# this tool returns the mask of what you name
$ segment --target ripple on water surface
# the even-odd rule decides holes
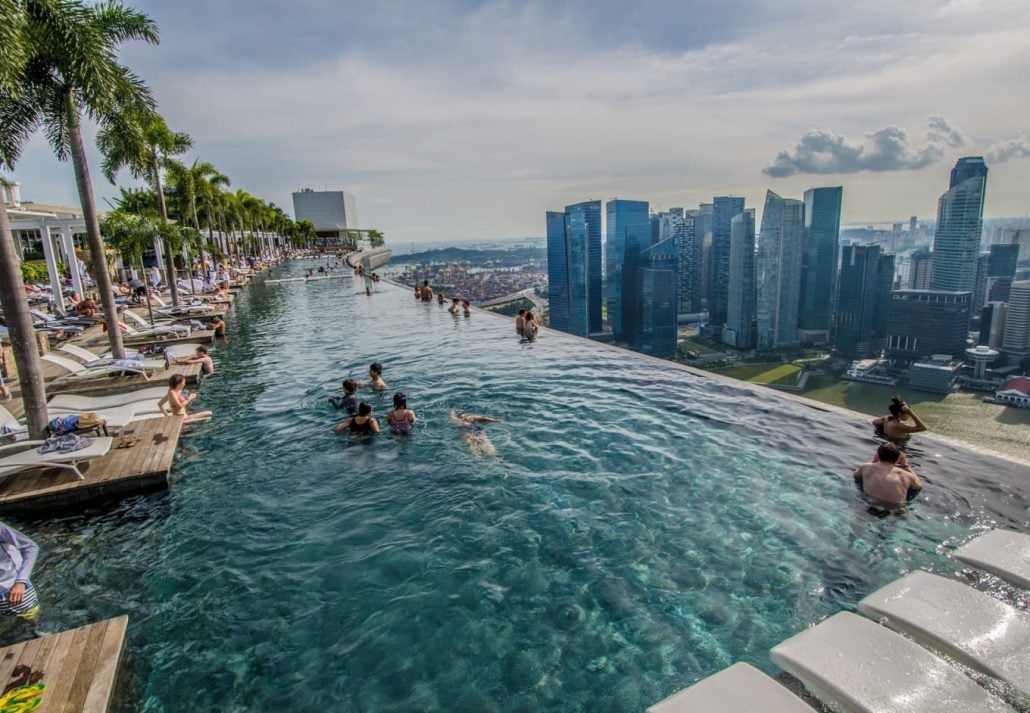
[[[850,466],[869,455],[872,442],[859,422],[546,332],[536,344],[519,345],[510,323],[478,312],[466,320],[386,286],[369,299],[349,279],[253,287],[233,307],[231,342],[216,349],[219,374],[203,387],[201,404],[218,415],[185,438],[170,493],[128,501],[113,511],[49,522],[20,523],[44,545],[37,576],[51,629],[127,612],[138,708],[149,711],[640,710],[698,678],[742,658],[767,669],[769,647],[904,573],[919,568],[952,574],[947,549],[991,523],[1026,525],[1026,485],[1002,479],[967,454],[931,447],[921,457],[931,485],[904,515],[872,516],[850,481]],[[413,435],[353,443],[330,432],[341,415],[324,400],[346,375],[363,380],[373,360],[382,362],[391,391],[403,389],[420,420]],[[446,416],[451,407],[501,418],[483,429],[497,449],[497,458],[476,459]],[[362,391],[384,421],[388,399]],[[306,268],[296,264],[276,269],[292,275]]]

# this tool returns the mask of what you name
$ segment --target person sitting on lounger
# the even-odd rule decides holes
[[[213,361],[206,347],[202,345],[197,345],[194,356],[176,358],[175,364],[184,364],[199,363],[202,367],[202,374],[206,375],[210,375],[214,373],[214,368]]]
[[[922,490],[922,482],[906,463],[901,466],[903,453],[893,443],[887,442],[880,445],[872,462],[858,466],[854,472],[855,481],[861,482],[864,492],[871,497],[890,505],[903,505],[908,499],[910,495]]]
[[[94,318],[99,311],[99,307],[95,301],[89,298],[87,298],[78,302],[75,306],[74,310],[77,315],[88,318]]]
[[[187,379],[181,374],[175,374],[169,378],[169,392],[157,402],[158,407],[165,416],[171,415],[184,416],[184,423],[191,423],[210,419],[213,414],[210,410],[191,414],[186,413],[188,406],[197,398],[197,394],[193,393],[186,397],[181,394]],[[165,409],[166,404],[170,407],[171,413]]]
[[[36,592],[30,581],[32,571],[38,555],[39,548],[31,539],[12,527],[0,522],[0,614],[15,616],[27,621],[32,621],[38,616],[39,608]]]

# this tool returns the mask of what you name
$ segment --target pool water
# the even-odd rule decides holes
[[[872,435],[860,420],[812,408],[757,388],[694,375],[667,364],[545,330],[534,344],[519,344],[511,321],[480,312],[462,318],[383,283],[371,297],[349,277],[321,282],[257,285],[241,296],[230,319],[230,341],[214,351],[218,374],[204,385],[199,407],[216,411],[213,423],[193,427],[176,462],[171,492],[131,499],[112,509],[54,520],[16,521],[44,548],[35,579],[45,608],[43,627],[54,630],[128,612],[133,708],[146,711],[640,711],[684,686],[740,659],[770,671],[768,648],[917,567],[950,575],[959,571],[946,554],[992,525],[1028,526],[1026,470],[924,438],[915,458],[927,479],[926,491],[901,515],[877,516],[856,490],[849,471],[875,447]],[[383,363],[387,398],[360,391],[384,424],[392,390],[402,390],[420,419],[413,434],[354,441],[331,430],[343,416],[325,401],[345,376],[366,380],[370,361]],[[483,427],[498,457],[476,457],[448,417],[450,407],[502,419]],[[276,277],[302,274],[314,263],[296,262],[275,269]]]

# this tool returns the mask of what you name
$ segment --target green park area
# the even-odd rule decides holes
[[[717,373],[741,380],[759,384],[790,386],[796,386],[802,370],[797,364],[783,363],[766,364],[748,364],[717,370]]]

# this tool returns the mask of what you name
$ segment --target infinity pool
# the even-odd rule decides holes
[[[953,575],[949,551],[989,525],[1028,526],[1027,469],[924,438],[917,456],[928,487],[903,515],[876,517],[856,491],[849,470],[873,451],[874,441],[862,420],[547,331],[532,345],[519,344],[511,322],[478,311],[466,319],[384,284],[371,298],[350,277],[322,282],[257,285],[242,295],[230,320],[230,342],[215,351],[218,374],[203,387],[201,405],[217,412],[214,423],[193,428],[176,465],[172,490],[89,515],[18,523],[44,547],[37,574],[46,628],[54,630],[128,612],[132,708],[147,711],[637,711],[737,659],[770,670],[768,648],[916,567]],[[346,375],[364,379],[371,361],[381,361],[390,390],[404,390],[420,421],[410,438],[383,434],[369,444],[332,434],[340,415],[325,400]],[[451,406],[503,419],[485,428],[498,458],[475,458],[447,416]],[[302,274],[313,263],[299,262],[275,269],[276,277]],[[384,423],[388,402],[363,391]]]

